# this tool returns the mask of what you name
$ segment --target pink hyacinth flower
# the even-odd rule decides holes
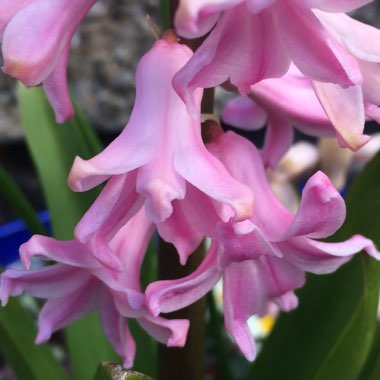
[[[119,137],[115,140],[101,153],[89,160],[85,161],[77,157],[69,176],[70,187],[76,191],[85,191],[111,178],[100,196],[77,227],[76,236],[82,241],[87,241],[102,226],[106,228],[102,233],[109,236],[133,214],[134,210],[143,202],[149,219],[159,224],[172,214],[172,201],[184,199],[186,192],[186,186],[190,184],[198,188],[209,197],[222,204],[221,215],[227,219],[242,220],[252,215],[252,194],[249,188],[235,180],[212,154],[208,152],[202,141],[200,130],[200,115],[190,116],[185,105],[171,86],[172,77],[192,56],[191,49],[177,43],[173,37],[155,42],[152,49],[143,57],[138,66],[136,75],[137,89],[135,105],[128,124]],[[197,107],[199,113],[202,91],[197,91],[195,95]]]
[[[270,6],[278,0],[180,0],[178,8],[175,17],[175,24],[177,32],[182,36],[189,38],[197,38],[209,32],[216,22],[220,12],[230,9],[244,2],[248,9],[253,13],[257,13]],[[298,0],[294,0],[301,6],[307,8],[316,8],[330,12],[348,12],[360,7],[372,1],[373,0]]]
[[[268,184],[260,156],[253,144],[229,131],[209,146],[209,150],[219,158],[237,179],[246,183],[252,188],[256,200],[254,214],[246,227],[247,221],[241,222],[242,226],[225,223],[219,223],[216,228],[211,247],[205,259],[195,272],[185,278],[167,281],[159,281],[150,285],[146,292],[149,308],[155,315],[179,309],[193,303],[204,295],[223,277],[224,293],[225,325],[248,360],[253,360],[255,356],[255,345],[247,325],[248,318],[253,315],[265,313],[268,302],[273,302],[286,311],[298,306],[294,290],[302,286],[305,280],[305,272],[320,274],[331,273],[349,260],[356,253],[363,249],[372,256],[380,260],[380,254],[370,240],[358,234],[343,242],[335,243],[320,242],[314,239],[327,237],[335,232],[343,223],[345,216],[345,206],[342,198],[322,172],[318,172],[311,177],[303,189],[301,201],[298,210],[295,214],[287,210],[278,200]]]
[[[3,72],[21,80],[26,86],[34,86],[42,84],[49,101],[55,112],[57,121],[61,123],[74,115],[74,110],[71,102],[67,85],[66,70],[71,40],[78,26],[95,2],[95,0],[79,0],[75,1],[65,0],[2,0],[0,4],[0,41],[2,41],[2,52],[4,60]]]
[[[186,36],[197,36],[198,25],[200,34],[207,30],[212,20],[218,20],[215,26],[189,62],[174,78],[174,85],[179,94],[191,108],[193,91],[198,88],[214,87],[228,80],[243,94],[249,92],[251,85],[267,78],[282,76],[287,70],[292,61],[303,74],[317,81],[337,84],[344,87],[351,86],[361,82],[362,78],[358,62],[322,23],[314,12],[315,8],[331,11],[347,11],[369,1],[342,1],[337,4],[333,1],[306,1],[301,0],[261,1],[248,0],[242,1],[199,1],[191,2],[186,0],[181,2],[176,23],[179,34]]]
[[[370,137],[363,135],[365,117],[347,117],[342,114],[361,113],[365,108],[376,107],[372,103],[373,97],[365,93],[356,108],[342,108],[334,101],[338,113],[343,115],[339,118],[334,117],[330,120],[315,93],[312,81],[300,73],[295,67],[291,66],[290,70],[282,78],[273,78],[264,80],[252,86],[248,97],[239,97],[229,102],[225,108],[222,117],[224,121],[233,126],[247,130],[257,130],[267,124],[267,130],[263,153],[263,158],[266,165],[275,166],[278,161],[289,148],[293,140],[293,131],[294,127],[306,134],[320,137],[324,137],[336,135],[338,140],[343,147],[348,146],[356,151]],[[342,89],[343,93],[350,93],[351,88],[346,90]],[[368,112],[367,119],[371,119],[372,113]]]
[[[104,331],[117,352],[123,359],[126,368],[132,367],[136,346],[128,328],[128,318],[135,318],[142,328],[157,340],[170,346],[184,346],[189,325],[188,320],[168,320],[150,315],[145,306],[145,299],[140,287],[140,271],[146,248],[153,231],[153,226],[146,218],[143,212],[138,212],[110,243],[123,265],[123,272],[115,272],[103,266],[93,257],[89,247],[77,241],[59,241],[45,236],[35,236],[21,246],[20,255],[26,269],[8,269],[0,276],[0,297],[3,307],[10,296],[18,296],[24,292],[36,297],[47,299],[39,315],[37,343],[42,343],[50,339],[52,333],[62,328],[94,310],[98,310]],[[58,264],[36,269],[29,269],[31,258],[36,256],[44,260],[55,260]]]
[[[380,123],[380,90],[380,50],[378,42],[380,35],[380,30],[357,21],[344,14],[336,14],[332,15],[321,11],[316,11],[317,17],[323,24],[358,62],[363,78],[362,82],[348,88],[343,88],[331,83],[321,83],[313,80],[313,86],[320,102],[338,132],[339,141],[341,146],[357,150],[368,140],[362,134],[365,115]]]

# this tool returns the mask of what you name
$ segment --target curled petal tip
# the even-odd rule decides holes
[[[95,173],[94,168],[87,162],[89,161],[84,160],[78,156],[76,156],[72,167],[68,177],[68,185],[70,189],[77,192],[81,192],[89,190],[92,187],[90,183],[91,181],[86,179]]]
[[[190,326],[190,321],[188,320],[179,320],[178,319],[176,328],[173,331],[173,333],[168,340],[167,345],[169,347],[183,347],[186,343],[187,334]]]
[[[159,304],[157,297],[151,296],[152,297],[148,297],[147,300],[146,305],[149,312],[155,317],[159,316],[160,312],[161,312]]]
[[[127,357],[126,356],[123,360],[123,367],[127,369],[131,369],[133,367],[134,363],[134,361]]]
[[[6,291],[5,282],[4,280],[0,278],[0,302],[2,307],[4,307],[7,305],[9,298],[9,293],[10,292]]]
[[[37,345],[42,344],[48,341],[50,338],[52,334],[52,332],[50,326],[47,326],[46,323],[44,325],[39,327],[38,333],[35,340],[35,344]]]
[[[372,240],[368,239],[365,237],[361,235],[355,235],[354,238],[363,240],[363,241],[367,243],[363,246],[363,250],[370,256],[379,261],[380,261],[380,253],[377,249],[375,245]]]
[[[12,59],[11,57],[7,57],[2,68],[3,72],[8,75],[18,79],[23,82],[27,86],[35,86],[41,83],[37,82],[31,78],[29,74],[30,72],[30,66],[27,62],[17,59]]]
[[[371,141],[371,137],[367,135],[363,135],[351,134],[343,137],[338,135],[337,137],[338,139],[339,145],[343,148],[348,148],[353,151],[355,152],[365,145],[370,139]]]
[[[71,107],[65,110],[61,111],[55,110],[55,115],[56,121],[58,124],[62,124],[64,123],[75,116],[75,111],[73,107],[71,105]]]
[[[233,206],[235,210],[235,212],[234,221],[239,222],[246,220],[252,217],[254,211],[254,207],[253,196],[249,197],[245,198],[247,199],[242,199],[235,202]]]

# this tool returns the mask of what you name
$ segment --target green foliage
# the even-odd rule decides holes
[[[20,216],[24,221],[27,227],[32,233],[39,234],[46,234],[46,230],[45,228],[38,218],[38,216],[26,197],[13,180],[1,166],[0,168],[0,191],[4,197],[13,208],[17,211]]]
[[[376,314],[379,297],[380,276],[378,263],[361,253],[356,258],[332,275],[319,277],[310,275],[308,283],[299,293],[300,305],[297,310],[288,314],[283,314],[279,319],[261,354],[249,370],[247,379],[264,380],[280,379],[285,380],[356,380],[361,372],[373,341],[377,325]],[[345,239],[356,233],[360,233],[374,240],[380,248],[380,175],[380,156],[378,155],[363,171],[352,185],[346,198],[348,211],[346,223],[335,236],[334,240]]]
[[[76,224],[93,201],[97,193],[93,191],[79,194],[71,191],[67,185],[67,177],[75,156],[79,155],[83,158],[88,158],[94,155],[99,149],[100,145],[92,131],[80,114],[71,120],[62,125],[56,125],[54,115],[46,99],[42,88],[34,88],[30,89],[20,86],[19,91],[19,99],[22,123],[31,154],[41,181],[51,215],[53,234],[57,239],[71,239],[73,235],[73,230]],[[117,357],[102,331],[95,315],[90,315],[67,327],[66,332],[66,342],[74,376],[78,380],[87,380],[92,379],[97,365],[100,361],[109,360],[118,361]]]
[[[83,158],[89,158],[97,152],[99,143],[95,142],[96,138],[82,116],[78,116],[61,125],[56,124],[53,112],[46,99],[42,88],[34,88],[28,89],[20,84],[19,91],[19,100],[22,123],[28,146],[39,176],[51,215],[53,234],[57,239],[71,239],[73,235],[73,230],[76,224],[95,198],[97,192],[75,193],[68,188],[67,177],[75,157],[79,155]]]
[[[6,308],[0,308],[0,349],[7,362],[13,369],[19,380],[40,380],[44,379],[65,380],[69,380],[68,376],[63,368],[54,357],[50,348],[47,344],[37,346],[33,343],[36,335],[36,327],[32,319],[16,299],[10,299]]]

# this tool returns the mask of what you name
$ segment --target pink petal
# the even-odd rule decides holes
[[[339,142],[342,147],[347,147],[355,151],[365,144],[370,138],[363,134],[365,119],[365,114],[364,110],[362,89],[359,85],[350,87],[345,89],[337,85],[329,83],[313,82],[313,86],[316,94],[321,104],[336,130]]]
[[[88,242],[92,235],[97,231],[106,229],[107,233],[111,233],[111,238],[114,230],[124,224],[133,215],[135,210],[133,206],[137,203],[138,195],[135,190],[135,179],[136,181],[135,171],[126,175],[115,176],[111,178],[95,201],[84,215],[75,228],[75,235],[78,240],[84,243]]]
[[[249,10],[253,13],[259,13],[264,9],[270,6],[278,0],[246,0],[246,5]]]
[[[293,129],[291,125],[284,119],[280,117],[276,117],[273,113],[268,119],[268,123],[262,155],[264,165],[268,167],[275,168],[281,159],[289,149],[293,142]]]
[[[250,14],[243,3],[225,12],[215,28],[190,60],[174,77],[173,84],[176,90],[189,107],[193,108],[192,94],[196,88],[203,88],[214,87],[230,79],[231,83],[237,87],[242,94],[248,93],[250,85],[269,77],[278,77],[285,73],[290,63],[278,32],[273,12],[266,10],[257,15]]]
[[[199,245],[205,236],[210,236],[214,233],[214,228],[219,219],[213,206],[209,199],[197,189],[188,183],[186,191],[186,196],[182,201],[173,201],[173,213],[168,219],[161,223],[157,224],[157,228],[160,235],[165,241],[173,243],[179,253],[181,265],[185,265],[187,259]]]
[[[38,85],[48,77],[53,71],[60,53],[70,41],[80,21],[87,13],[94,3],[94,0],[87,0],[76,2],[72,2],[65,0],[59,0],[55,2],[53,7],[50,0],[40,0],[33,3],[18,12],[14,16],[7,25],[3,37],[3,42],[4,72],[19,79],[29,86]]]
[[[115,305],[120,315],[124,317],[131,318],[138,318],[146,315],[145,300],[144,294],[139,291],[137,291],[128,288],[124,288],[117,292],[116,291],[112,291],[113,296]]]
[[[287,260],[287,256],[284,254],[285,259],[281,258],[265,256],[260,257],[258,261],[259,268],[258,271],[261,277],[261,281],[265,287],[265,296],[270,299],[274,298],[275,299],[288,293],[288,292],[303,286],[305,282],[305,276],[304,271],[296,267]],[[282,249],[280,244],[278,248]]]
[[[50,339],[52,333],[79,319],[95,309],[97,304],[98,292],[100,283],[96,280],[92,279],[72,293],[62,297],[49,299],[43,307],[39,315],[38,326],[38,334],[35,341],[36,344],[40,344],[45,342]]]
[[[277,305],[280,309],[286,312],[293,310],[298,307],[298,299],[294,292],[290,291],[281,296],[272,299],[271,301]]]
[[[228,102],[222,113],[222,118],[224,122],[232,126],[245,130],[257,130],[262,128],[265,126],[267,119],[267,115],[264,109],[259,106],[248,97],[240,96]]]
[[[291,59],[304,75],[318,81],[339,84],[343,86],[348,86],[361,82],[361,77],[360,70],[356,59],[349,54],[343,47],[324,27],[312,11],[304,8],[292,2],[277,2],[274,6],[281,22],[279,24],[283,37],[283,42],[287,46]]]
[[[70,98],[67,81],[67,64],[70,46],[70,42],[69,40],[57,59],[57,62],[52,72],[43,82],[43,87],[49,101],[55,112],[57,123],[62,123],[75,115],[75,111]]]
[[[84,286],[90,280],[91,275],[80,269],[75,268],[62,264],[56,265],[34,270],[25,270],[9,269],[2,273],[0,279],[0,299],[4,307],[8,301],[9,296],[18,296],[25,292],[35,297],[41,298],[64,297],[74,292],[79,288]]]
[[[176,169],[187,181],[215,200],[228,205],[233,209],[235,214],[234,219],[237,221],[249,218],[252,214],[253,199],[251,190],[245,185],[239,182],[231,176],[221,162],[209,153],[203,146],[190,148],[183,150],[176,155],[174,159],[174,164]]]
[[[313,8],[317,8],[327,12],[349,12],[354,10],[358,8],[371,2],[373,0],[302,0],[298,2],[306,7]]]
[[[147,248],[154,231],[154,224],[147,218],[143,209],[141,209],[134,217],[130,219],[126,225],[115,235],[114,239],[110,242],[110,246],[113,251],[117,253],[124,266],[124,270],[121,275],[125,277],[122,283],[124,287],[134,289],[140,292],[140,279],[139,275],[141,270],[141,266],[144,259]]]
[[[268,182],[259,152],[252,143],[240,136],[232,132],[227,132],[211,144],[209,144],[209,149],[225,166],[234,177],[239,181],[248,185],[253,192],[255,202],[253,215],[250,219],[265,235],[269,241],[280,239],[288,227],[291,223],[293,216],[281,203],[272,190]]]
[[[251,260],[230,265],[223,275],[223,293],[225,316],[225,323],[227,330],[231,333],[239,347],[248,360],[254,360],[256,352],[252,336],[247,325],[247,321],[252,315],[256,314],[260,315],[266,313],[268,301],[272,300],[277,301],[290,291],[303,285],[304,283],[304,273],[282,259],[274,258],[262,257],[258,260]],[[289,304],[284,303],[284,306]]]
[[[362,60],[374,62],[380,62],[380,48],[377,43],[380,38],[380,30],[360,22],[344,14],[330,14],[323,12],[318,12],[317,10],[316,15],[321,21],[336,37],[352,55]]]
[[[21,10],[31,4],[39,0],[17,0],[19,1],[11,0],[2,0],[0,4],[0,41],[1,41],[3,34],[5,28],[9,22],[14,16],[16,14]]]
[[[282,254],[275,245],[273,245],[269,242],[264,234],[257,226],[253,225],[253,229],[248,233],[242,234],[244,235],[235,234],[231,225],[225,225],[221,223],[217,227],[218,255],[217,264],[219,270],[222,271],[232,263],[236,263],[256,259],[264,255],[273,256],[282,256]]]
[[[153,282],[147,287],[146,292],[147,306],[151,313],[156,316],[161,312],[171,312],[185,307],[195,302],[206,294],[217,282],[221,275],[220,271],[216,268],[216,246],[212,245],[206,257],[198,268],[190,275],[184,278],[176,280],[169,280]]]
[[[126,270],[130,271],[128,283],[129,288],[132,283],[139,284],[139,279],[135,282],[131,281],[137,277],[133,273],[139,273],[142,260],[149,241],[152,234],[152,224],[146,217],[144,211],[141,207],[141,201],[135,204],[129,209],[123,205],[123,198],[119,204],[121,207],[115,211],[115,215],[111,215],[106,219],[105,223],[94,232],[87,243],[91,254],[105,266],[110,269],[119,272],[121,276]],[[131,272],[130,268],[135,268]],[[100,201],[98,205],[102,206]],[[137,209],[137,204],[140,209]]]
[[[376,249],[372,241],[360,235],[356,235],[347,240],[339,243],[329,243],[316,241],[311,239],[302,237],[290,239],[288,242],[278,243],[279,247],[283,252],[285,257],[294,265],[303,270],[314,273],[319,274],[331,273],[337,269],[342,265],[351,259],[354,254],[364,250],[371,256],[378,260],[380,258],[380,254]]]
[[[175,16],[175,25],[176,31],[180,36],[191,39],[199,37],[205,34],[212,29],[218,18],[219,12],[235,6],[236,5],[243,2],[245,0],[181,0],[177,9]]]
[[[94,258],[101,264],[112,271],[123,272],[123,265],[121,261],[114,251],[109,247],[109,241],[106,236],[100,232],[93,234],[90,240],[87,244]]]
[[[291,225],[288,230],[286,236],[290,237],[295,236],[307,235],[309,237],[318,238],[322,238],[330,236],[338,229],[339,229],[345,220],[346,212],[345,204],[343,199],[325,174],[318,170],[307,182],[303,190],[300,205]]]
[[[291,65],[290,69],[282,78],[267,79],[260,82],[251,87],[250,97],[270,115],[277,117],[281,115],[294,126],[298,128],[307,134],[311,134],[317,136],[325,136],[334,135],[334,130],[332,125],[316,96],[313,88],[309,79],[301,74],[295,66]]]
[[[75,240],[67,241],[60,241],[46,236],[34,235],[29,241],[21,245],[20,252],[21,259],[24,265],[28,268],[30,267],[30,262],[32,257],[36,256],[46,260],[51,260],[75,267],[86,268],[95,268],[100,266],[93,258],[87,247]]]
[[[186,183],[176,168],[171,168],[173,164],[173,159],[172,152],[162,152],[161,160],[153,160],[140,169],[138,173],[136,185],[137,190],[145,199],[145,206],[148,217],[155,223],[159,223],[165,220],[171,215],[173,210],[172,201],[176,199],[184,199],[186,190]],[[182,125],[182,127],[187,127]]]
[[[161,163],[170,162],[170,155],[178,144],[176,144],[176,137],[182,130],[193,129],[197,122],[190,118],[185,107],[170,85],[173,76],[188,60],[192,54],[191,49],[172,41],[160,40],[155,43],[153,47],[140,61],[136,72],[136,100],[128,124],[119,136],[104,151],[86,162],[77,157],[69,176],[69,186],[76,191],[85,191],[99,184],[112,175],[125,174],[137,168],[142,167],[152,161],[149,172],[155,174],[156,167]],[[140,178],[139,192],[141,193],[141,181],[147,182],[147,186],[154,187],[158,182],[154,176],[149,182],[147,178]],[[198,91],[196,103],[200,104],[202,94]],[[180,120],[182,128],[177,128]],[[143,177],[149,173],[139,175]],[[157,77],[157,72],[161,73]],[[148,193],[150,188],[146,188]],[[164,173],[161,169],[160,174]]]
[[[143,318],[139,318],[137,321],[146,332],[153,337],[158,341],[165,344],[169,347],[181,347],[185,346],[187,334],[190,324],[188,320],[172,319],[170,320],[159,317],[155,317],[147,315]]]
[[[360,64],[362,70],[363,76],[363,84],[362,86],[364,98],[366,102],[372,103],[377,106],[380,105],[380,65],[376,63],[370,62],[361,61]]]
[[[121,316],[114,304],[112,295],[108,291],[103,291],[100,293],[99,308],[99,315],[101,324],[105,334],[111,343],[118,355],[120,355],[123,359],[123,366],[130,369],[133,365],[136,349],[136,344],[128,328],[127,319]]]
[[[223,300],[225,324],[227,330],[232,335],[240,349],[246,358],[251,361],[255,360],[256,352],[255,343],[252,334],[248,328],[247,321],[252,315],[262,310],[265,305],[262,304],[261,289],[262,283],[260,282],[255,261],[252,260],[237,264],[232,264],[225,272],[223,278]]]
[[[120,270],[116,270],[102,267],[98,270],[92,272],[114,290],[126,292],[132,292],[139,300],[141,299],[140,282],[140,276],[141,266],[150,240],[154,230],[154,226],[146,217],[143,209],[142,209],[132,217],[118,232],[113,239],[109,242],[103,239],[103,241],[99,238],[99,242],[100,248],[92,248],[95,249],[104,249],[109,251],[105,254],[110,254],[112,260],[116,260],[120,265]],[[91,239],[91,246],[96,244],[96,239]],[[104,252],[99,252],[95,254],[105,255]]]

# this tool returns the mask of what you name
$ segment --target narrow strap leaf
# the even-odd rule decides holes
[[[19,379],[36,380],[48,379],[61,380],[70,380],[64,369],[53,355],[49,346],[45,344],[37,346],[34,343],[36,332],[35,324],[32,319],[20,304],[17,299],[11,299],[6,308],[0,308],[0,351]]]
[[[22,123],[33,160],[40,178],[49,209],[51,213],[53,234],[58,239],[72,239],[74,227],[95,198],[97,191],[82,193],[74,193],[67,187],[67,177],[75,156],[79,155],[84,158],[90,158],[99,147],[93,140],[93,132],[88,130],[89,126],[82,116],[78,116],[62,125],[57,125],[52,111],[41,88],[34,88],[28,89],[20,85],[19,92],[19,100]],[[93,314],[67,327],[65,335],[71,365],[75,379],[80,380],[89,380],[93,378],[97,363],[104,360],[110,360],[117,361],[117,357],[104,335],[100,327],[97,316]],[[92,135],[92,139],[87,138]]]
[[[19,215],[24,221],[30,232],[37,234],[48,234],[45,228],[38,218],[35,211],[30,203],[18,186],[2,167],[0,167],[0,191],[12,207],[17,211]]]

